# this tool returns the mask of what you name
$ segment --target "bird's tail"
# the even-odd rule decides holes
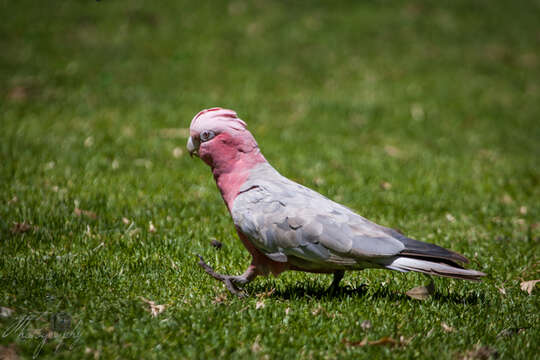
[[[466,269],[450,265],[445,263],[410,257],[397,257],[384,267],[386,268],[403,272],[407,272],[412,271],[445,277],[446,277],[476,281],[480,281],[482,277],[487,275],[482,272],[474,270]]]

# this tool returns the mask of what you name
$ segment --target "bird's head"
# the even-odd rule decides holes
[[[213,168],[221,168],[231,166],[238,160],[255,157],[262,157],[258,148],[256,141],[248,130],[245,122],[238,117],[235,111],[216,107],[200,111],[192,120],[190,127],[190,136],[187,143],[187,148],[190,154],[200,157],[202,160]]]

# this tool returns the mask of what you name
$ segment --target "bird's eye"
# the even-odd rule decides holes
[[[213,131],[209,130],[206,130],[200,133],[200,138],[201,142],[203,142],[207,141],[211,139],[215,136],[215,133]]]

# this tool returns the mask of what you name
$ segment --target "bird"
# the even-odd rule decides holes
[[[329,290],[336,291],[346,271],[374,268],[393,270],[401,272],[416,272],[444,277],[477,281],[487,274],[482,272],[465,268],[461,265],[469,262],[465,256],[437,245],[412,239],[393,229],[379,225],[361,216],[351,209],[281,175],[264,157],[254,137],[247,128],[247,124],[239,118],[235,111],[218,107],[214,107],[198,112],[191,121],[187,149],[192,157],[198,157],[211,168],[212,174],[234,224],[239,238],[252,257],[250,264],[242,275],[227,275],[218,273],[199,256],[199,265],[212,277],[224,283],[230,292],[239,296],[245,296],[244,286],[254,280],[257,276],[278,275],[286,271],[299,271],[334,275]]]

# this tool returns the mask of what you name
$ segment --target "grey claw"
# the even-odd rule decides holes
[[[223,275],[215,272],[204,260],[201,255],[197,255],[200,259],[198,263],[205,271],[208,274],[217,280],[223,282],[228,290],[233,294],[241,298],[245,297],[246,293],[241,289],[237,287],[234,283],[235,277],[233,276]]]

